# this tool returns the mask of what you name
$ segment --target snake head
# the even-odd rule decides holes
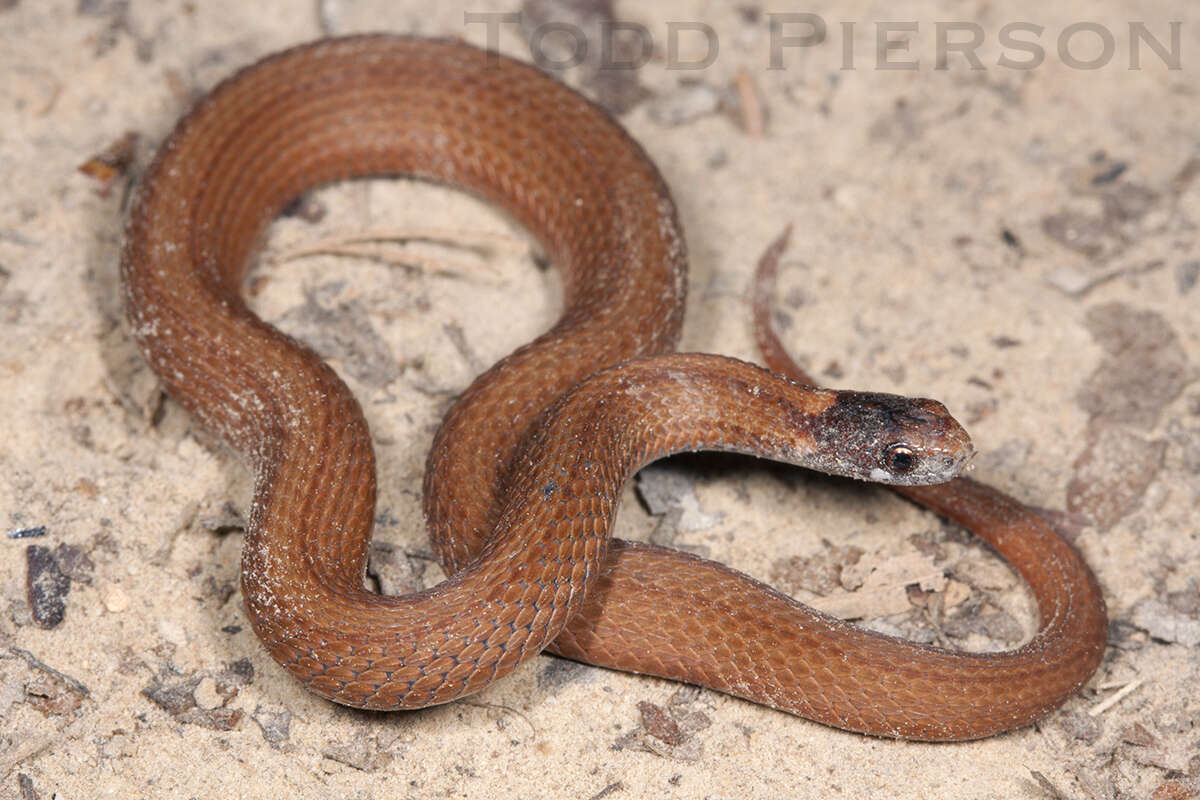
[[[899,485],[919,485],[943,483],[957,476],[975,454],[968,434],[940,402],[928,399],[867,392],[838,391],[835,400],[821,413],[814,437],[832,460],[827,466],[830,472],[870,481]]]

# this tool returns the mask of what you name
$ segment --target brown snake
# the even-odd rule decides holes
[[[1078,554],[1032,514],[979,485],[950,495],[923,488],[920,501],[980,532],[1030,583],[1042,616],[1040,632],[1019,650],[984,654],[954,652],[878,635],[816,612],[729,568],[670,550],[608,539],[621,486],[641,464],[670,453],[696,449],[735,450],[844,475],[903,484],[934,483],[952,478],[972,452],[966,434],[934,401],[809,388],[745,363],[716,356],[672,354],[682,322],[686,267],[683,241],[668,190],[642,150],[605,112],[530,66],[453,42],[370,36],[318,42],[269,57],[223,82],[178,124],[143,178],[128,221],[122,272],[133,336],[171,395],[250,460],[256,480],[242,558],[242,588],[248,618],[273,657],[316,693],[341,703],[372,709],[412,708],[450,701],[482,688],[544,649],[586,662],[700,684],[842,728],[887,736],[934,740],[976,738],[1026,724],[1063,701],[1095,670],[1104,647],[1105,615],[1097,584]],[[445,419],[428,460],[425,510],[448,581],[410,596],[380,596],[364,589],[363,574],[375,503],[374,456],[362,410],[343,382],[310,350],[261,321],[245,305],[239,291],[263,229],[286,203],[313,186],[340,179],[384,174],[423,177],[471,190],[504,209],[534,234],[563,275],[566,310],[552,330],[497,364],[470,387]]]

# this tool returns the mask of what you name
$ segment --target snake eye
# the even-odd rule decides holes
[[[887,447],[884,452],[884,462],[889,470],[896,474],[902,474],[910,472],[917,465],[917,456],[909,446],[901,443],[895,443]]]

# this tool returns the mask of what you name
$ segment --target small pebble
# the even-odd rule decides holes
[[[104,589],[101,599],[106,610],[110,613],[121,613],[129,609],[130,603],[128,595],[123,591],[119,585],[111,584]]]
[[[219,692],[217,688],[216,681],[211,677],[206,677],[202,679],[193,692],[193,696],[198,707],[205,710],[210,710],[218,708],[224,704],[225,699]]]

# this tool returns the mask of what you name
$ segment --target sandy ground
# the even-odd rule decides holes
[[[541,657],[470,700],[415,713],[376,716],[313,698],[271,661],[247,627],[236,585],[248,472],[159,392],[120,316],[117,270],[123,203],[154,147],[195,96],[232,70],[280,47],[328,33],[383,29],[486,40],[483,24],[464,24],[464,12],[514,11],[497,3],[329,2],[8,0],[0,5],[0,506],[6,538],[0,576],[0,797],[546,797],[599,798],[956,797],[1184,798],[1200,791],[1200,384],[1199,139],[1200,38],[1183,2],[937,3],[810,2],[829,25],[825,45],[785,49],[781,69],[771,69],[771,6],[694,2],[618,3],[616,16],[650,31],[658,54],[615,99],[636,104],[621,119],[655,159],[676,196],[690,244],[692,285],[684,348],[754,358],[745,298],[755,258],[788,221],[797,224],[796,243],[784,262],[777,302],[785,342],[826,383],[939,397],[968,425],[981,452],[974,475],[1047,510],[1095,568],[1112,614],[1111,643],[1099,672],[1080,694],[1038,725],[984,741],[949,746],[895,742],[848,734],[706,691]],[[549,324],[559,303],[555,273],[535,268],[526,237],[493,211],[455,192],[396,180],[334,186],[310,197],[309,212],[275,224],[254,283],[254,308],[325,352],[363,400],[377,439],[382,478],[375,572],[396,588],[437,582],[420,518],[418,490],[424,455],[441,413],[479,370]],[[854,609],[879,628],[971,649],[1016,646],[1036,624],[1020,582],[971,538],[884,491],[729,459],[691,460],[651,479],[674,510],[656,518],[631,490],[617,526],[623,536],[667,541],[735,565],[825,607]],[[704,70],[668,68],[668,22],[708,24],[720,50]],[[348,235],[426,231],[499,242],[482,254],[460,247],[349,246]],[[936,69],[936,22],[977,24],[981,70],[954,56]],[[918,21],[891,61],[917,61],[915,70],[876,67],[876,21]],[[1139,69],[1130,69],[1131,21],[1170,46],[1170,20],[1182,21],[1176,69],[1143,43]],[[1006,24],[1041,24],[1042,63],[1020,70],[1029,52],[1000,44]],[[726,108],[739,73],[766,110],[765,120]],[[499,46],[526,59],[530,51],[515,25],[500,26]],[[1112,59],[1090,71],[1077,62],[1102,56],[1095,27],[1114,34]],[[98,154],[117,164],[109,181],[77,169]],[[701,60],[704,40],[684,34],[677,60]],[[1071,35],[1065,60],[1055,43],[1077,21],[1094,25]],[[136,131],[128,165],[109,147]],[[845,21],[855,23],[848,71]]]

